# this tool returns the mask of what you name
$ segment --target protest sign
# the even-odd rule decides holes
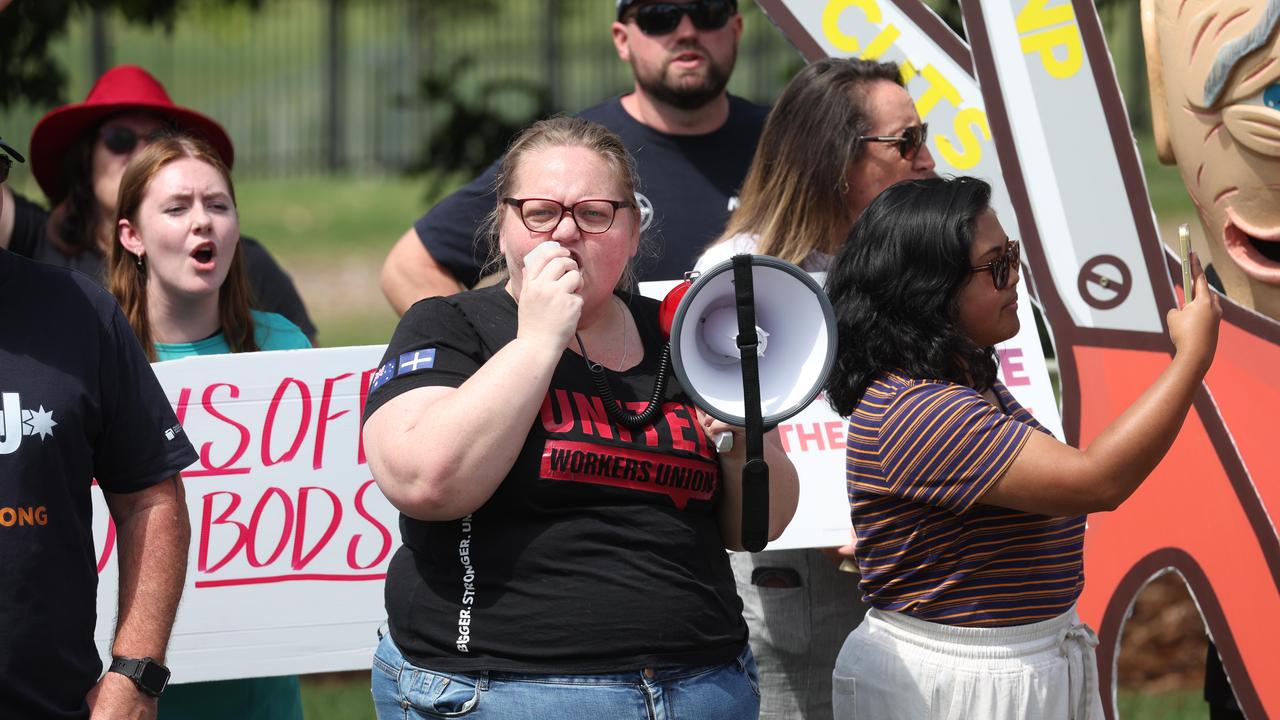
[[[360,443],[359,422],[369,382],[383,350],[381,346],[194,357],[155,364],[155,370],[200,458],[183,473],[192,530],[187,580],[167,658],[175,683],[231,678],[368,668],[378,626],[384,621],[382,590],[388,560],[399,544],[398,515],[374,484]],[[94,491],[94,532],[99,560],[98,626],[94,638],[106,658],[114,627],[117,581],[115,534],[100,492]]]

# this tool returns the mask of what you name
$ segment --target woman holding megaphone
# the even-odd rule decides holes
[[[566,717],[646,718],[649,706],[665,705],[673,716],[734,719],[758,715],[758,681],[725,548],[739,548],[741,451],[718,456],[706,432],[734,431],[700,414],[666,367],[657,303],[626,291],[627,268],[640,243],[633,163],[618,137],[601,126],[576,118],[558,117],[536,123],[516,138],[499,166],[491,235],[511,275],[505,284],[417,303],[402,318],[370,387],[363,434],[370,466],[381,490],[400,511],[403,542],[388,569],[386,596],[389,626],[374,657],[373,692],[379,718],[402,717],[410,706],[421,713],[486,718]],[[769,537],[779,536],[795,510],[796,475],[774,434],[765,441],[771,479]],[[610,392],[598,391],[601,375]]]
[[[866,209],[828,275],[827,289],[836,313],[840,344],[826,395],[838,413],[849,416],[847,479],[864,594],[873,609],[846,641],[833,675],[833,702],[837,718],[1103,718],[1092,632],[1074,610],[1084,582],[1082,558],[1086,513],[1112,510],[1134,492],[1170,448],[1214,355],[1221,311],[1197,266],[1195,301],[1167,315],[1175,356],[1160,377],[1083,451],[1058,442],[999,382],[994,347],[1018,333],[1019,245],[1007,236],[990,207],[991,187],[981,180],[963,177],[902,182],[885,191]]]

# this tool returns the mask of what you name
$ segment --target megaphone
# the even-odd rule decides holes
[[[753,255],[750,260],[754,299],[762,422],[769,429],[802,411],[821,390],[834,362],[836,330],[833,310],[822,288],[809,274],[789,262],[767,256]],[[727,260],[698,275],[681,300],[671,323],[670,340],[673,370],[685,391],[710,415],[731,425],[744,426],[747,418],[739,347],[736,293],[732,260]]]
[[[764,456],[762,433],[804,409],[820,391],[835,360],[836,329],[833,310],[822,288],[802,269],[776,258],[742,254],[709,269],[687,287],[674,313],[669,332],[672,367],[683,388],[700,408],[723,422],[745,427],[746,461],[742,470],[742,512],[741,537],[743,547],[753,552],[763,549],[768,540],[769,475]]]

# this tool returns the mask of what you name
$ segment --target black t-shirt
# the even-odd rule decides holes
[[[653,666],[716,664],[732,661],[746,643],[748,633],[715,513],[721,485],[718,462],[676,377],[669,376],[661,417],[651,429],[629,432],[609,421],[581,357],[566,350],[555,370],[539,416],[527,436],[513,468],[489,500],[471,515],[457,521],[424,522],[401,516],[402,546],[393,557],[387,575],[386,603],[393,639],[412,663],[443,671],[470,672],[488,670],[537,673],[599,673]],[[517,305],[502,286],[417,302],[401,319],[369,394],[366,418],[394,396],[420,386],[459,386],[516,335]],[[657,302],[624,295],[643,338],[645,357],[634,369],[609,375],[616,399],[642,407],[652,394],[664,342],[657,324]]]
[[[30,718],[88,717],[84,697],[102,671],[93,639],[96,616],[97,566],[91,529],[92,511],[90,489],[93,478],[109,493],[130,493],[148,488],[180,471],[197,459],[124,316],[107,292],[82,274],[37,263],[0,249],[0,312],[4,317],[0,338],[0,685],[0,716]]]
[[[706,135],[670,135],[659,132],[630,117],[617,97],[581,112],[579,116],[601,124],[618,134],[636,162],[641,184],[637,191],[652,209],[652,221],[644,231],[656,257],[638,258],[636,271],[639,281],[678,279],[692,267],[704,248],[723,231],[753,156],[769,109],[730,95],[730,113],[724,126]],[[488,252],[487,242],[475,236],[495,204],[494,185],[497,162],[478,177],[444,199],[415,223],[415,231],[432,257],[467,287],[475,284]]]
[[[261,243],[250,237],[242,235],[240,240],[244,252],[245,268],[253,298],[253,308],[280,314],[298,326],[314,344],[316,329],[309,316],[292,280]],[[16,254],[49,264],[75,269],[103,283],[106,265],[104,256],[94,248],[70,257],[63,254],[49,241],[47,233],[48,212],[21,195],[14,193],[15,219],[9,249]]]

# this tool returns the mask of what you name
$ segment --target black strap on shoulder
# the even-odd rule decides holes
[[[732,257],[738,324],[737,345],[740,351],[745,407],[746,460],[742,474],[742,508],[741,531],[743,548],[756,553],[764,548],[768,540],[769,496],[769,470],[763,456],[763,426],[758,357],[759,339],[756,332],[752,266],[752,255],[740,254]]]

